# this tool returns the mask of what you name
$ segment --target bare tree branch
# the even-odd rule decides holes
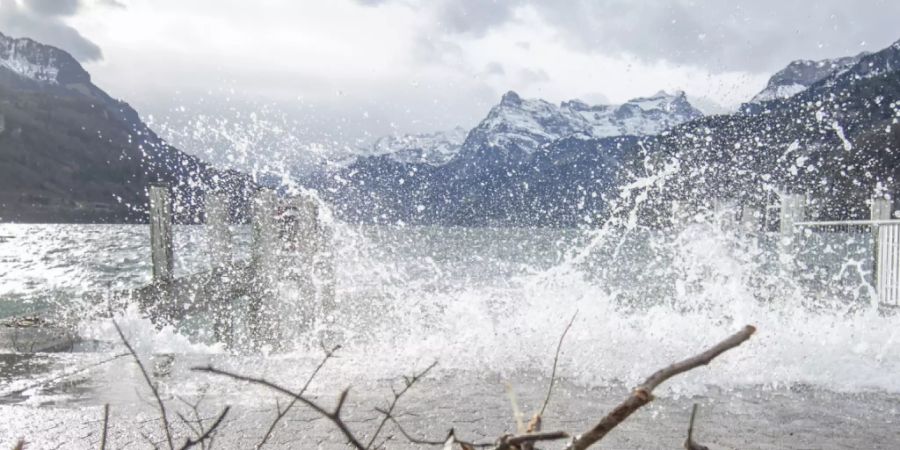
[[[179,450],[187,450],[211,438],[213,432],[220,426],[231,407],[226,405],[222,412],[211,426],[195,440],[188,438],[186,439],[184,444]]]
[[[615,408],[594,427],[572,441],[566,448],[573,450],[584,450],[600,440],[610,431],[627,418],[638,409],[653,400],[652,390],[670,378],[698,367],[709,364],[713,359],[725,352],[740,345],[752,336],[756,329],[748,325],[740,331],[729,337],[702,353],[671,365],[654,373],[632,392],[630,396]]]
[[[152,393],[156,400],[159,409],[169,450],[174,450],[174,446],[169,423],[165,406],[159,394],[156,386],[150,378],[146,369],[135,351],[127,339],[119,326],[114,319],[113,323],[121,339],[139,367],[145,381],[150,388]]]
[[[103,419],[103,425],[100,443],[100,450],[105,450],[106,448],[108,428],[109,414],[109,403],[104,404]]]
[[[213,374],[228,377],[239,381],[243,381],[264,386],[276,391],[292,397],[314,410],[334,423],[352,446],[358,450],[365,450],[366,448],[355,436],[340,416],[340,412],[349,392],[349,388],[344,390],[340,396],[337,406],[333,412],[328,411],[318,404],[307,398],[269,381],[262,379],[236,374],[215,368],[211,366],[205,367],[194,367],[190,370]]]
[[[437,365],[437,361],[435,361],[419,373],[413,374],[413,377],[404,377],[404,387],[399,391],[395,391],[393,399],[387,410],[379,410],[384,416],[366,446],[367,449],[371,448],[386,423],[392,416],[393,411],[401,398],[411,387],[423,377],[433,368]]]
[[[186,418],[180,413],[176,411],[176,413],[182,422],[197,436],[202,436],[204,432],[204,421],[200,413],[200,405],[205,397],[205,387],[201,392],[196,401],[192,403],[179,396],[175,396],[175,398],[183,403],[191,409],[194,419],[192,420]],[[207,443],[200,441],[201,450],[206,450]]]
[[[559,355],[565,338],[569,330],[577,317],[578,312],[577,309],[568,323],[560,337],[554,357],[550,381],[547,394],[543,404],[536,416],[543,417],[546,408],[551,398],[552,391],[554,386]]]
[[[377,411],[385,415],[386,418],[392,422],[400,433],[411,443],[419,445],[444,445],[445,441],[431,440],[426,439],[422,438],[418,438],[411,435],[405,430],[395,417],[385,410],[383,410],[376,408]]]
[[[698,410],[698,404],[694,403],[693,406],[688,429],[687,433],[687,437],[684,443],[685,450],[710,450],[705,446],[694,442],[693,437],[693,432],[696,414]]]
[[[482,448],[495,447],[495,443],[472,443],[460,440],[455,437],[455,432],[452,428],[448,434],[448,437],[443,440],[431,440],[423,438],[418,438],[410,434],[400,423],[395,416],[383,409],[379,408],[374,408],[380,413],[384,414],[386,418],[392,422],[404,438],[411,443],[421,445],[432,445],[430,446],[446,445],[449,439],[453,438],[453,443],[457,443],[464,447]]]
[[[515,450],[526,444],[533,444],[534,442],[564,439],[570,437],[567,433],[559,431],[554,432],[542,432],[517,435],[508,435],[501,437],[494,450]]]
[[[256,448],[259,449],[265,445],[272,434],[276,426],[295,404],[299,400],[295,397],[292,397],[291,402],[282,410],[276,403],[276,408],[278,412],[276,417],[270,425],[261,441],[257,444]],[[329,359],[333,357],[335,352],[342,347],[338,345],[329,350],[322,343],[322,347],[325,352],[325,356],[311,374],[302,388],[298,391],[297,395],[303,395],[319,372]]]

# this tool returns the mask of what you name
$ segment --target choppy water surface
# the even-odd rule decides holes
[[[875,447],[889,448],[900,439],[894,430],[900,413],[900,316],[879,311],[872,289],[868,235],[835,233],[804,237],[788,252],[781,252],[773,236],[727,227],[712,219],[667,230],[629,229],[618,233],[540,229],[468,229],[336,226],[338,310],[317,321],[317,327],[290,344],[290,352],[264,356],[231,351],[219,343],[197,338],[196,324],[158,329],[131,307],[115,315],[140,352],[152,363],[167,396],[195,398],[205,391],[210,405],[239,404],[247,421],[264,422],[275,396],[253,389],[235,391],[231,382],[191,373],[189,367],[209,362],[241,372],[263,375],[293,386],[300,384],[319,357],[317,342],[324,332],[345,344],[315,392],[326,397],[351,384],[363,387],[356,399],[376,404],[389,379],[440,360],[425,393],[409,406],[419,412],[442,401],[451,404],[436,419],[457,424],[466,417],[498,413],[507,402],[501,380],[519,383],[521,398],[539,398],[560,332],[576,309],[579,315],[566,341],[559,368],[566,383],[555,418],[584,413],[580,392],[593,392],[608,406],[626,392],[625,388],[666,364],[692,354],[749,323],[760,329],[751,341],[709,366],[671,381],[658,392],[669,399],[638,423],[661,414],[670,429],[680,429],[684,409],[697,399],[720,414],[713,420],[733,436],[740,436],[742,416],[772,408],[754,427],[780,430],[756,448],[778,448],[784,437],[811,428],[853,426],[840,413],[824,410],[839,405],[850,415],[869,414]],[[148,228],[144,226],[0,224],[0,316],[61,309],[95,311],[84,304],[84,294],[139,287],[150,280]],[[137,415],[144,431],[152,434],[153,420],[135,368],[125,360],[102,362],[121,351],[109,320],[98,316],[63,315],[90,342],[67,354],[15,355],[7,350],[1,368],[0,436],[13,436],[23,430],[50,443],[69,435],[48,431],[53,423],[70,423],[73,409],[97,410],[104,402]],[[203,226],[176,228],[176,272],[181,275],[206,270],[210,263]],[[511,421],[492,416],[477,427],[484,436],[499,435]],[[250,231],[236,226],[240,259],[246,257]],[[125,426],[118,437],[139,447],[147,443]],[[492,404],[490,411],[461,407],[467,398]],[[817,448],[815,436],[808,436],[784,447]],[[620,445],[638,447],[662,441],[625,441]],[[82,444],[98,438],[84,425]],[[787,416],[799,421],[796,430],[783,423]],[[238,447],[242,431],[226,435]],[[277,326],[291,328],[293,319],[286,316]],[[722,436],[725,446],[741,447]]]

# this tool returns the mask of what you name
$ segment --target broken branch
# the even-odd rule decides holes
[[[672,377],[709,363],[724,352],[740,345],[751,337],[756,330],[753,326],[748,325],[741,330],[700,354],[673,364],[654,373],[632,392],[632,394],[615,408],[596,425],[592,428],[572,441],[566,448],[573,450],[584,450],[600,440],[614,428],[638,409],[651,401],[653,389]]]
[[[542,406],[537,416],[542,417],[544,414],[546,408],[549,403],[554,385],[558,362],[559,357],[564,340],[569,330],[577,317],[578,311],[576,310],[560,337],[554,357],[550,381],[547,394]]]
[[[283,387],[266,380],[237,374],[218,369],[211,366],[205,367],[195,367],[190,370],[223,376],[238,380],[260,385],[292,397],[314,410],[334,423],[352,446],[358,450],[366,450],[366,448],[355,436],[340,416],[340,412],[344,402],[348,394],[349,388],[344,390],[341,394],[336,408],[333,413],[328,411],[318,404],[306,398]]]
[[[196,445],[200,444],[208,439],[210,439],[212,434],[218,427],[223,421],[230,409],[230,406],[226,406],[216,420],[206,431],[195,440],[187,438],[184,445],[179,450],[187,450]]]
[[[367,449],[371,448],[386,423],[392,416],[393,411],[401,398],[411,387],[423,377],[433,368],[437,365],[437,361],[435,361],[419,373],[415,373],[412,377],[404,377],[404,387],[399,391],[395,391],[393,399],[387,410],[379,410],[384,416],[382,420],[379,424],[376,430],[370,439],[366,447]]]
[[[278,414],[269,427],[261,441],[257,444],[256,448],[259,449],[263,447],[267,442],[277,425],[282,419],[296,403],[299,400],[295,397],[293,397],[288,405],[282,410],[276,405],[278,410]],[[329,359],[333,357],[335,352],[341,348],[340,344],[329,350],[322,345],[323,349],[325,352],[325,356],[311,374],[302,388],[298,391],[297,395],[303,395],[319,372]]]

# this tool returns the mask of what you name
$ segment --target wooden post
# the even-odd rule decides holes
[[[741,224],[744,229],[750,231],[758,231],[760,227],[760,217],[758,210],[755,208],[747,206],[743,206],[741,212]]]
[[[248,322],[247,326],[254,345],[261,345],[266,341],[274,341],[278,323],[272,323],[272,310],[271,306],[276,293],[276,268],[278,264],[278,228],[275,216],[278,204],[277,195],[273,190],[263,189],[254,194],[251,207],[252,233],[251,266],[250,265],[251,284],[249,289]]]
[[[229,195],[225,193],[212,193],[207,195],[205,206],[207,233],[207,245],[210,250],[211,264],[214,271],[226,268],[231,265],[232,257],[232,237],[228,222],[229,212]]]
[[[207,193],[205,201],[205,208],[207,236],[207,246],[209,250],[210,262],[212,271],[204,286],[203,293],[213,320],[213,331],[216,342],[233,344],[232,322],[234,318],[232,304],[234,298],[236,281],[233,273],[232,258],[232,235],[229,226],[229,205],[230,197],[226,192]]]
[[[172,225],[172,203],[168,184],[154,184],[149,187],[150,199],[151,252],[153,279],[154,284],[171,284],[174,279],[174,267]]]
[[[780,242],[783,250],[790,250],[793,244],[794,236],[794,223],[804,220],[806,201],[805,196],[801,194],[781,194],[780,225]]]
[[[882,198],[873,198],[870,207],[871,220],[890,220],[892,211],[891,212],[892,203],[890,199]]]

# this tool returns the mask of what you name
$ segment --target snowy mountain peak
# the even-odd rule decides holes
[[[380,138],[372,146],[369,156],[385,156],[394,161],[404,163],[422,163],[437,166],[443,165],[456,155],[466,136],[467,130],[461,127],[457,127],[450,130],[417,134],[391,135]]]
[[[500,105],[517,105],[521,104],[522,100],[520,96],[514,91],[510,90],[504,94],[501,98]]]
[[[57,48],[39,43],[27,38],[11,38],[0,33],[0,68],[6,69],[24,78],[44,83],[66,85],[81,84],[90,85],[90,76],[73,57],[64,51]]]
[[[843,72],[856,64],[869,53],[864,52],[857,55],[833,59],[827,59],[815,61],[811,60],[799,60],[791,62],[788,66],[773,75],[769,80],[766,87],[751,99],[750,103],[757,104],[775,99],[788,98],[804,90],[816,82],[829,76]]]
[[[470,135],[464,147],[478,146],[485,144],[491,147],[514,147],[526,153],[532,153],[542,145],[557,139],[577,134],[598,138],[625,135],[646,135],[655,134],[686,121],[699,117],[703,114],[691,105],[682,91],[671,94],[662,91],[652,96],[632,99],[620,105],[591,105],[576,99],[562,102],[557,106],[541,99],[523,99],[514,92],[510,91],[503,95],[499,104],[493,107],[487,116]]]

